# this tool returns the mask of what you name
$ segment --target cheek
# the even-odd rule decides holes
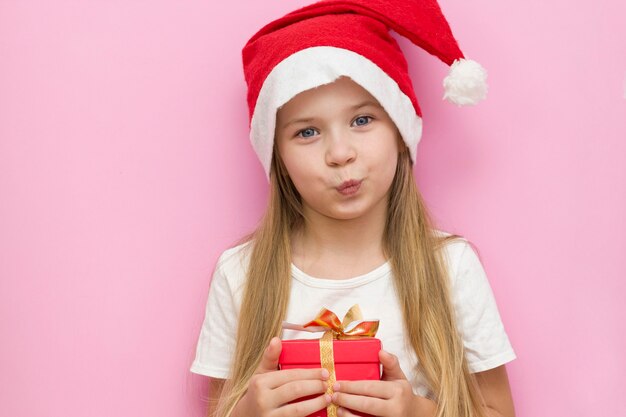
[[[395,176],[396,168],[397,164],[395,160],[390,160],[382,169],[380,177],[380,186],[385,192],[388,191],[392,184]]]
[[[293,177],[298,177],[301,170],[301,164],[298,163],[298,159],[293,157],[294,156],[290,154],[281,156],[286,169],[290,177],[295,178]]]
[[[392,179],[395,174],[396,169],[398,160],[398,154],[399,150],[396,144],[395,137],[392,141],[391,139],[387,142],[389,146],[384,146],[378,149],[378,153],[379,157],[378,162],[380,171],[384,174],[382,176],[386,178],[391,177]]]
[[[283,158],[283,162],[292,181],[297,188],[307,185],[315,175],[313,168],[310,163],[310,158],[304,158],[299,155],[292,154],[287,155]]]

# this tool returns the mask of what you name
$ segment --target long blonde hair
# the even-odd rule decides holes
[[[454,313],[449,294],[448,273],[441,249],[447,242],[462,237],[458,235],[438,236],[415,183],[408,149],[404,145],[398,155],[398,163],[391,189],[383,241],[385,256],[390,262],[399,303],[402,309],[406,335],[418,358],[417,372],[421,372],[428,382],[437,402],[437,417],[483,417],[482,400],[474,375],[469,372],[462,340],[456,329]],[[231,368],[231,378],[226,381],[214,417],[228,417],[239,400],[245,393],[248,382],[259,365],[264,349],[272,337],[281,335],[281,324],[285,317],[289,300],[291,279],[291,255],[290,232],[303,223],[301,199],[275,147],[270,176],[270,196],[266,212],[257,229],[238,243],[253,240],[245,288],[240,311],[235,350]]]

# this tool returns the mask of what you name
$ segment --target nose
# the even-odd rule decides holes
[[[357,152],[350,138],[350,133],[346,132],[335,131],[327,133],[326,163],[331,166],[341,166],[353,162],[356,158]]]

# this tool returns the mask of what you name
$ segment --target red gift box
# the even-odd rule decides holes
[[[333,340],[333,352],[336,380],[380,380],[380,373],[379,352],[381,348],[381,341],[373,337],[360,337],[355,339],[343,340]],[[296,340],[283,340],[279,363],[280,369],[304,368],[321,368],[320,351],[320,339],[298,339]],[[327,417],[327,409],[322,409],[308,417]],[[356,415],[366,417],[371,415],[351,411]],[[316,397],[316,395],[299,398],[303,400]]]

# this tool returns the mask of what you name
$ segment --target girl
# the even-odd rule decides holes
[[[447,99],[458,104],[472,104],[486,96],[485,72],[480,65],[463,57],[436,2],[420,0],[328,0],[303,7],[263,27],[242,50],[251,120],[251,142],[263,165],[271,193],[266,213],[258,229],[219,257],[211,284],[205,318],[191,371],[210,376],[209,415],[223,417],[306,416],[326,408],[329,415],[354,416],[356,412],[385,417],[455,416],[515,416],[504,364],[516,358],[503,327],[493,295],[479,259],[466,239],[436,229],[418,192],[412,171],[421,130],[421,113],[410,82],[405,58],[388,29],[395,30],[453,67],[445,82]],[[330,387],[326,369],[277,370],[282,339],[316,338],[320,335],[282,329],[282,322],[307,323],[323,306],[342,317],[353,304],[359,304],[367,317],[380,319],[378,337],[385,348],[378,353],[383,369],[381,381],[338,381]]]

